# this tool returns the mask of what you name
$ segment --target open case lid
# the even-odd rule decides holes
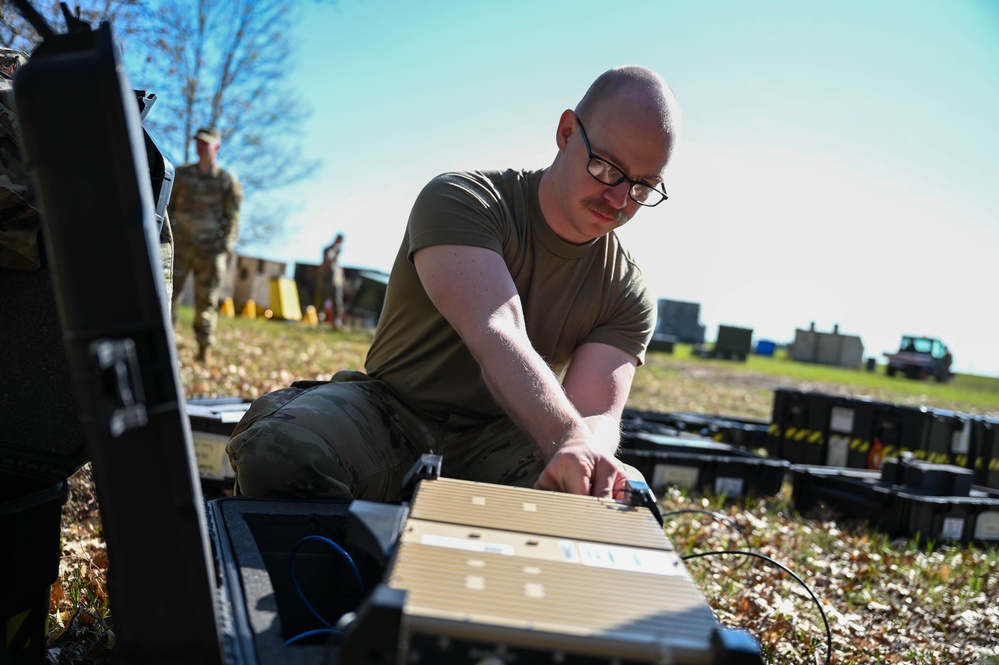
[[[126,76],[108,23],[95,30],[79,27],[64,35],[49,35],[14,79],[24,151],[32,166],[42,215],[43,233],[72,387],[85,446],[91,460],[110,564],[108,583],[118,645],[115,651],[123,662],[218,663],[222,661],[213,567],[189,423],[185,414],[158,242],[157,218],[153,187],[147,139],[140,125],[140,106]]]

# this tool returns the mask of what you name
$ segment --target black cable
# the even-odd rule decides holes
[[[819,600],[811,589],[800,577],[787,567],[768,556],[756,552],[737,550],[718,550],[691,554],[680,557],[685,561],[691,559],[714,555],[720,555],[731,554],[755,557],[775,565],[790,575],[800,584],[804,587],[817,607],[819,611],[825,626],[827,641],[827,650],[826,665],[831,662],[832,644],[832,638],[831,631],[828,620]]]
[[[678,509],[667,512],[663,514],[664,519],[672,515],[687,514],[701,514],[708,515],[719,521],[725,522],[732,526],[742,537],[748,549],[751,545],[748,535],[736,521],[729,517],[721,513],[704,509],[698,509],[690,508],[688,509]]]

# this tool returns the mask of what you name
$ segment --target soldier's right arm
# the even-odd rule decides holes
[[[534,348],[528,335],[520,296],[503,258],[498,252],[482,247],[450,245],[431,245],[416,250],[412,257],[420,280],[433,304],[455,330],[480,366],[485,384],[501,408],[536,444],[547,465],[539,481],[539,488],[587,495],[613,497],[623,491],[627,478],[615,462],[613,449],[618,444],[608,445],[602,426],[597,433],[571,400],[546,362]],[[606,401],[603,411],[616,410],[620,395],[626,395],[627,391],[614,390],[615,402]],[[609,361],[591,362],[603,368],[613,364]],[[589,403],[587,416],[598,415]],[[612,357],[619,366],[621,351]]]

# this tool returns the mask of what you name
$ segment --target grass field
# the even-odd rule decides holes
[[[696,496],[674,490],[661,497],[661,509],[668,514],[667,534],[685,555],[731,549],[749,550],[772,559],[794,571],[816,595],[829,623],[832,651],[827,651],[824,621],[804,588],[772,563],[739,555],[711,555],[688,560],[687,567],[724,625],[748,629],[762,644],[769,664],[834,663],[849,665],[876,663],[999,665],[999,555],[995,548],[961,547],[914,539],[893,541],[823,507],[802,516],[795,510],[789,484],[778,496],[731,502],[712,496]],[[637,375],[629,405],[639,409],[692,412],[770,420],[774,387],[797,388],[999,417],[999,379],[960,375],[947,385],[886,377],[882,367],[873,372],[794,363],[783,358],[751,357],[744,363],[699,359],[682,345],[671,354],[652,353]],[[191,312],[184,310],[177,332],[178,359],[186,396],[257,396],[301,379],[325,379],[338,369],[360,369],[371,335],[366,331],[341,332],[267,320],[222,320],[217,351],[208,365],[194,364],[195,345],[189,329]],[[105,662],[113,626],[105,584],[107,561],[87,469],[73,479],[73,496],[64,513],[62,576],[52,593],[51,628],[52,663]],[[151,603],[163,590],[150,590]]]

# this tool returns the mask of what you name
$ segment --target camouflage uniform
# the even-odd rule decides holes
[[[41,221],[36,201],[34,183],[21,149],[20,130],[15,108],[12,82],[16,71],[28,62],[28,55],[17,50],[0,48],[0,269],[34,271],[42,268],[43,260],[40,244]],[[160,230],[160,253],[167,294],[171,293],[173,269],[173,240],[169,224],[164,223]]]
[[[258,398],[235,430],[227,448],[233,467],[239,469],[234,493],[243,495],[308,498],[352,498],[381,501],[398,501],[405,475],[424,452],[443,455],[442,474],[469,480],[527,487],[533,486],[545,465],[538,447],[506,416],[482,424],[440,422],[422,415],[398,398],[384,383],[358,371],[340,371],[328,382],[301,382]],[[364,445],[334,446],[331,441],[363,441]]]
[[[241,186],[236,176],[218,167],[206,175],[200,171],[197,162],[176,168],[172,197],[168,208],[173,233],[174,247],[173,322],[177,323],[179,307],[187,275],[194,271],[194,331],[200,347],[207,347],[216,343],[214,334],[217,324],[221,284],[237,239],[240,207],[243,196]]]
[[[238,424],[226,449],[232,466],[237,473],[234,491],[237,495],[272,497],[357,499],[394,502],[400,500],[405,476],[423,453],[442,455],[442,475],[473,481],[532,488],[546,465],[537,445],[506,416],[486,422],[440,422],[419,413],[399,398],[385,383],[359,371],[339,371],[330,382],[301,381],[258,398]],[[637,469],[618,460],[619,465],[630,478],[644,479]],[[342,441],[364,442],[360,445],[337,446]]]
[[[34,188],[30,173],[21,156],[19,126],[14,106],[12,81],[17,69],[27,63],[27,55],[19,51],[8,49],[0,49],[0,266],[11,269],[31,271],[40,268],[39,238],[40,222],[34,196]]]

